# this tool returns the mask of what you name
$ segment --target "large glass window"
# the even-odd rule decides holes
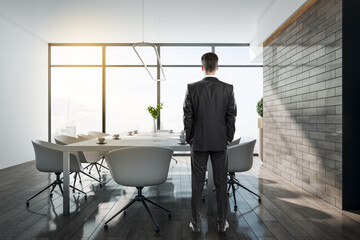
[[[132,67],[128,68],[113,68],[107,68],[106,73],[106,131],[110,133],[118,133],[132,131],[136,129],[140,132],[151,132],[153,123],[151,116],[147,110],[148,105],[155,106],[157,102],[157,98],[156,91],[157,85],[156,81],[149,79],[149,75],[143,67],[141,68]],[[152,74],[156,74],[156,68],[151,68]]]
[[[156,46],[160,49],[161,62],[164,66],[166,81],[157,82],[152,80],[130,44],[98,44],[82,46],[57,45],[51,47],[51,117],[51,126],[49,138],[57,134],[75,135],[93,130],[98,131],[105,130],[109,133],[119,133],[137,129],[141,132],[148,132],[152,130],[153,125],[151,117],[147,110],[148,105],[154,106],[159,102],[163,102],[164,106],[160,114],[160,128],[177,132],[183,129],[183,105],[187,84],[201,80],[205,74],[201,69],[201,57],[204,53],[214,51],[219,57],[220,66],[217,76],[222,81],[233,84],[238,110],[235,137],[241,137],[244,141],[258,137],[256,103],[262,96],[262,66],[247,67],[255,64],[249,63],[249,46],[230,44],[214,44],[210,45],[202,44],[161,44]],[[160,71],[154,49],[150,47],[137,47],[139,52],[147,65],[153,65],[149,68],[154,78]]]
[[[101,46],[52,46],[51,49],[51,64],[54,65],[102,65],[102,50]]]
[[[189,67],[187,68],[174,67],[172,68],[165,68],[165,72],[167,79],[167,81],[161,83],[161,98],[164,104],[164,108],[161,111],[161,127],[168,130],[172,129],[173,131],[180,132],[183,128],[183,104],[187,86],[187,84],[201,80],[203,76],[203,73],[200,68]]]
[[[204,53],[211,52],[211,47],[162,47],[161,50],[161,60],[162,64],[167,65],[201,65],[201,57]]]
[[[72,68],[66,67],[54,67],[51,72],[51,79],[52,83],[51,90],[51,124],[52,140],[54,135],[61,134],[76,136],[76,133],[86,133],[92,130],[101,131],[102,94],[101,87],[102,69],[93,67],[89,68],[76,67]]]
[[[242,141],[245,141],[258,138],[258,115],[256,111],[256,105],[258,101],[262,98],[263,91],[263,80],[262,82],[263,75],[262,68],[258,68],[252,67],[247,68],[219,68],[218,75],[219,79],[230,84],[234,85],[234,93],[237,106],[236,131],[235,134],[235,138],[241,137]]]

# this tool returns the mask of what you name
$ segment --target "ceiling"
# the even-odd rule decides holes
[[[108,42],[135,42],[142,41],[142,0],[61,0],[0,0],[0,16],[45,41],[54,43],[65,42]],[[258,21],[276,0],[184,0],[180,1],[170,0],[144,0],[144,41],[155,42],[233,42],[248,43],[256,36]]]

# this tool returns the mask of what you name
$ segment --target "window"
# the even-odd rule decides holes
[[[262,65],[256,65],[249,62],[249,46],[244,44],[157,44],[167,80],[160,82],[153,81],[146,71],[133,49],[131,44],[83,44],[87,46],[68,46],[71,44],[50,44],[51,54],[51,107],[49,139],[56,134],[66,134],[75,135],[93,130],[111,133],[120,133],[137,129],[142,132],[151,131],[153,123],[150,115],[147,111],[148,106],[154,106],[159,102],[163,102],[165,107],[161,110],[159,128],[177,131],[183,130],[183,104],[187,84],[202,79],[204,74],[201,70],[201,54],[213,51],[219,56],[220,67],[217,75],[221,81],[233,84],[238,108],[235,137],[241,137],[244,141],[258,137],[256,103],[262,96]],[[138,47],[137,49],[148,66],[154,77],[161,71],[152,47]]]

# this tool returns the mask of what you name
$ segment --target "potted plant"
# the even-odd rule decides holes
[[[150,106],[147,108],[148,111],[151,115],[153,119],[153,136],[156,136],[157,127],[156,125],[156,121],[159,116],[160,112],[160,108],[161,110],[163,105],[161,102],[159,105],[158,103],[156,107]]]
[[[259,116],[258,120],[259,134],[259,156],[262,161],[263,159],[263,98],[262,98],[258,101],[257,106],[257,112]]]

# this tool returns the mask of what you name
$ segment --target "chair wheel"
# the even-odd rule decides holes
[[[259,197],[258,202],[261,203],[261,198],[260,199]]]
[[[91,174],[91,171],[89,171],[89,174]]]
[[[108,229],[108,225],[106,223],[104,226],[104,229]]]
[[[52,192],[49,196],[51,199],[53,196]]]
[[[87,200],[87,195],[84,195],[84,199]]]
[[[205,198],[202,198],[202,201],[205,202]]]
[[[30,206],[29,205],[29,202],[26,202],[26,207]]]
[[[126,216],[126,210],[124,210],[124,216]]]
[[[234,206],[234,211],[237,211],[237,206]]]
[[[81,179],[79,182],[80,183],[82,183]]]
[[[75,189],[73,189],[72,192],[75,193]]]
[[[100,182],[99,187],[102,187],[102,184]]]
[[[161,230],[160,229],[158,226],[155,230],[156,234],[157,233]]]
[[[172,214],[170,213],[168,213],[168,217],[172,217]]]

